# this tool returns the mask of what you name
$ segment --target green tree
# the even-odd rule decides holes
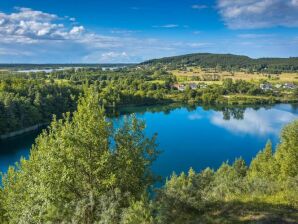
[[[125,209],[122,215],[121,224],[152,224],[156,223],[153,216],[153,212],[152,205],[146,197],[143,197],[141,200],[133,202],[130,206],[129,208]]]
[[[281,132],[281,140],[279,145],[278,145],[275,157],[277,162],[280,174],[279,177],[281,180],[285,180],[289,177],[293,177],[297,176],[298,172],[298,120],[295,121],[287,125]]]
[[[7,220],[5,215],[6,213],[3,207],[4,196],[3,193],[2,189],[0,187],[0,223],[4,223],[3,224],[7,223]]]
[[[272,144],[271,141],[268,141],[263,151],[259,152],[255,158],[253,159],[249,168],[248,174],[248,178],[252,180],[256,178],[267,179],[273,179],[276,177],[276,173],[275,164],[276,164],[275,160],[273,156],[272,148]]]
[[[111,123],[107,121],[99,104],[99,98],[97,93],[89,91],[86,96],[80,99],[77,111],[71,116],[68,112],[62,120],[53,120],[49,131],[45,131],[37,138],[35,146],[32,148],[29,160],[22,159],[19,165],[15,168],[11,167],[3,179],[4,208],[9,219],[10,223],[41,223],[50,222],[59,223],[63,222],[90,223],[101,220],[103,216],[118,214],[113,218],[104,220],[115,220],[106,223],[118,223],[120,219],[121,209],[129,206],[131,199],[138,200],[144,191],[154,182],[154,178],[149,168],[157,154],[155,139],[144,138],[144,124],[134,117],[116,131],[112,127]]]
[[[216,171],[214,176],[213,187],[210,193],[212,197],[211,197],[214,201],[229,200],[230,200],[242,194],[245,187],[243,185],[243,177],[241,176],[243,172],[244,167],[241,165],[244,163],[236,161],[232,166],[227,163],[227,162],[222,164],[220,168]],[[241,167],[239,165],[240,163]]]

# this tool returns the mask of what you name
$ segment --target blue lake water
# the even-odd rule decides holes
[[[147,123],[146,132],[148,136],[158,133],[158,138],[159,148],[163,151],[153,166],[153,171],[158,174],[164,177],[168,176],[174,171],[179,174],[182,171],[186,171],[191,167],[198,171],[207,167],[218,168],[225,161],[233,162],[235,158],[242,157],[249,163],[259,150],[263,148],[269,138],[275,146],[278,142],[279,132],[284,125],[298,118],[298,107],[285,104],[281,104],[270,107],[252,108],[228,108],[206,109],[201,107],[187,108],[150,107],[146,108],[128,108],[117,118],[113,118],[116,124],[120,122],[123,118],[125,113],[135,112],[138,118],[142,119]],[[5,172],[9,165],[13,165],[17,161],[23,156],[28,157],[29,153],[29,149],[39,132],[37,131],[26,135],[0,142],[0,171]]]

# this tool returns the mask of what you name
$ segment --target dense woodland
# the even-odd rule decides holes
[[[234,71],[245,70],[259,72],[278,73],[286,71],[298,71],[298,58],[265,58],[253,59],[246,56],[242,56],[229,54],[218,54],[202,53],[197,54],[191,54],[179,56],[162,58],[163,59],[156,59],[147,61],[141,64],[146,65],[158,67],[163,67],[165,66],[171,69],[181,68],[187,66],[199,66],[203,68],[216,68],[219,70]]]
[[[298,217],[298,120],[283,128],[280,137],[280,143],[274,151],[270,140],[263,150],[258,153],[249,166],[240,158],[230,165],[227,161],[217,171],[207,168],[199,173],[190,168],[188,173],[174,174],[165,182],[164,186],[153,193],[153,186],[159,178],[151,172],[150,166],[160,153],[156,144],[156,136],[146,137],[144,132],[145,124],[134,117],[127,118],[120,128],[115,129],[106,117],[102,107],[101,96],[96,86],[84,90],[84,94],[79,98],[77,110],[72,114],[68,113],[61,119],[54,118],[49,129],[44,131],[37,139],[28,160],[22,159],[16,167],[11,167],[7,173],[3,175],[2,186],[0,190],[0,223],[77,223],[136,224],[175,223],[180,224],[203,223],[208,224],[221,223],[298,223]]]
[[[53,114],[59,117],[65,112],[73,112],[77,105],[77,99],[84,89],[92,85],[100,95],[100,100],[102,107],[116,109],[123,106],[132,105],[153,105],[177,102],[191,104],[201,104],[205,105],[224,104],[264,104],[282,102],[294,102],[298,100],[298,89],[289,94],[273,91],[264,91],[259,87],[259,83],[253,83],[241,80],[234,81],[230,79],[223,80],[223,85],[209,85],[205,88],[192,89],[188,87],[182,92],[177,90],[174,85],[177,81],[176,77],[170,73],[162,69],[129,67],[112,71],[105,71],[99,68],[89,68],[69,69],[62,71],[55,71],[51,73],[40,72],[36,73],[21,73],[7,72],[0,75],[0,135],[15,131],[38,124],[45,124],[50,122]]]
[[[100,70],[94,69],[85,70],[83,69],[79,71],[72,70],[61,72],[52,73],[49,75],[42,73],[0,75],[0,134],[3,134],[41,123],[46,123],[50,121],[53,114],[60,116],[63,112],[72,111],[76,108],[78,96],[82,93],[84,87],[93,84],[101,95],[101,101],[103,106],[108,107],[115,107],[119,104],[126,104],[133,103],[138,104],[146,102],[148,104],[158,102],[159,99],[163,99],[162,95],[166,90],[165,85],[161,85],[147,82],[151,78],[144,75],[123,72],[103,72]]]
[[[46,223],[157,224],[161,223],[186,224],[202,223],[206,224],[243,223],[298,223],[298,121],[292,122],[281,131],[280,143],[275,149],[269,141],[263,150],[259,152],[249,166],[240,158],[232,163],[226,162],[217,170],[207,168],[201,171],[190,169],[188,173],[174,174],[167,180],[163,181],[151,171],[151,165],[160,153],[156,143],[157,136],[147,137],[144,132],[145,124],[130,115],[119,128],[114,128],[108,117],[123,113],[123,107],[132,106],[162,105],[163,111],[170,111],[173,107],[186,106],[190,110],[200,103],[204,108],[212,107],[223,112],[224,119],[242,119],[244,111],[242,105],[268,105],[279,102],[298,102],[298,89],[282,91],[262,90],[259,85],[265,81],[251,82],[241,80],[223,79],[221,85],[215,83],[193,89],[188,86],[182,91],[177,90],[177,79],[166,67],[173,67],[196,65],[228,70],[247,69],[276,72],[297,70],[296,59],[263,59],[255,60],[243,57],[229,55],[223,56],[200,54],[148,62],[140,65],[112,70],[104,70],[98,67],[75,68],[48,73],[44,72],[20,73],[12,71],[0,71],[0,135],[19,130],[37,124],[51,124],[36,140],[28,160],[22,159],[16,166],[10,167],[7,173],[2,175],[2,184],[0,188],[0,223]],[[160,188],[155,189],[157,183]]]

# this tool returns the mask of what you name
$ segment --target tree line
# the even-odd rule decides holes
[[[223,80],[223,85],[209,85],[204,88],[191,89],[188,85],[184,91],[178,91],[174,85],[177,81],[174,75],[162,69],[158,70],[154,69],[138,69],[126,68],[115,71],[104,71],[100,69],[90,68],[82,68],[80,69],[72,69],[61,71],[55,71],[48,74],[43,72],[19,74],[9,73],[0,75],[0,135],[26,128],[37,124],[50,122],[53,114],[61,117],[62,113],[69,111],[73,112],[76,108],[79,95],[83,93],[85,87],[93,86],[99,94],[102,107],[115,109],[129,105],[156,105],[177,102],[189,104],[196,104],[200,103],[204,105],[221,104],[257,104],[274,103],[284,101],[297,101],[297,97],[293,94],[284,95],[282,92],[266,91],[261,90],[258,83],[252,83],[241,80],[234,81],[230,79]]]
[[[289,72],[298,71],[298,57],[286,58],[265,58],[253,59],[246,56],[229,54],[221,54],[199,53],[191,54],[150,60],[142,63],[141,65],[145,65],[158,67],[162,67],[166,66],[167,68],[172,69],[183,68],[189,66],[199,66],[203,68],[215,68],[218,70],[234,71],[238,71],[242,69],[249,71],[271,73]]]
[[[44,131],[36,140],[36,144],[32,147],[29,160],[23,159],[14,167],[10,167],[7,173],[3,175],[0,191],[0,223],[92,223],[121,224],[190,223],[241,223],[241,217],[246,214],[259,214],[263,211],[268,222],[286,223],[286,219],[295,222],[298,206],[298,156],[298,121],[289,124],[281,132],[280,143],[274,151],[270,140],[263,150],[258,153],[249,166],[241,158],[236,160],[232,165],[225,161],[217,171],[209,168],[199,172],[190,169],[188,173],[173,174],[156,193],[152,195],[153,185],[159,179],[150,169],[151,165],[158,156],[159,152],[156,142],[156,136],[146,137],[144,132],[145,124],[134,116],[127,118],[121,126],[115,129],[110,121],[106,118],[100,102],[100,93],[93,87],[85,90],[84,95],[79,98],[77,110],[73,114],[67,113],[60,119],[54,118],[49,129]]]

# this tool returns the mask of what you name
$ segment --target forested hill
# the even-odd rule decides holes
[[[288,58],[265,58],[253,59],[249,57],[245,56],[229,54],[222,54],[200,53],[190,54],[184,55],[151,60],[141,63],[141,65],[162,66],[166,66],[173,69],[188,66],[199,66],[203,68],[218,68],[226,70],[234,70],[245,69],[253,71],[266,71],[270,72],[293,71],[298,71],[298,57]]]

